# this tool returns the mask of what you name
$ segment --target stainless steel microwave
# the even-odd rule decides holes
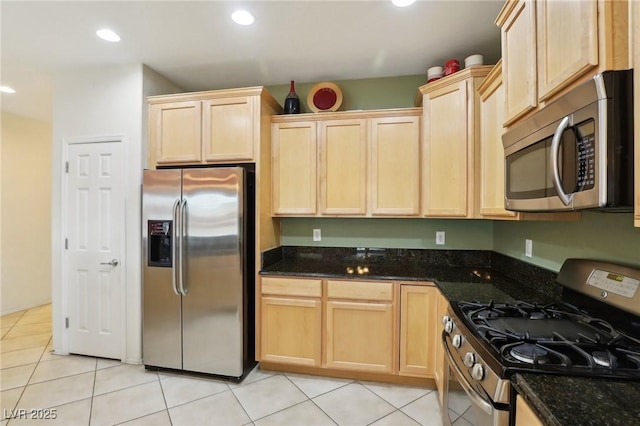
[[[505,208],[509,210],[539,212],[590,209],[600,209],[620,211],[631,211],[633,207],[633,163],[634,159],[633,120],[633,70],[603,72],[567,93],[515,126],[502,136],[505,155]]]

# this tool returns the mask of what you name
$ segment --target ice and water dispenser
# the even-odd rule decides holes
[[[172,267],[172,249],[173,221],[169,220],[148,220],[148,251],[149,255],[148,260],[148,266],[159,267]]]

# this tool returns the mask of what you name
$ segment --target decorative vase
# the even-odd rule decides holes
[[[286,97],[284,103],[284,114],[300,114],[300,101],[298,96],[295,91],[294,81],[291,79],[290,87],[290,91]]]

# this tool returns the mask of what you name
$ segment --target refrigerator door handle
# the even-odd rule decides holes
[[[172,271],[172,289],[176,295],[180,296],[177,285],[178,280],[177,276],[178,270],[179,255],[177,247],[178,241],[178,235],[179,217],[179,213],[178,208],[180,204],[180,200],[179,199],[174,202],[173,208],[173,216],[172,239],[172,258],[173,262]]]
[[[184,255],[184,239],[187,235],[188,224],[187,223],[187,201],[188,200],[184,199],[181,204],[180,213],[180,230],[179,267],[179,279],[178,283],[179,287],[179,291],[182,296],[187,296],[187,291],[184,286],[184,267],[183,263]]]

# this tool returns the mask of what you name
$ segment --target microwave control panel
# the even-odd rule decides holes
[[[587,122],[576,125],[576,128],[578,136],[577,143],[578,152],[577,153],[578,170],[577,177],[577,190],[578,192],[594,188],[595,184],[595,136],[593,120],[588,120]]]

